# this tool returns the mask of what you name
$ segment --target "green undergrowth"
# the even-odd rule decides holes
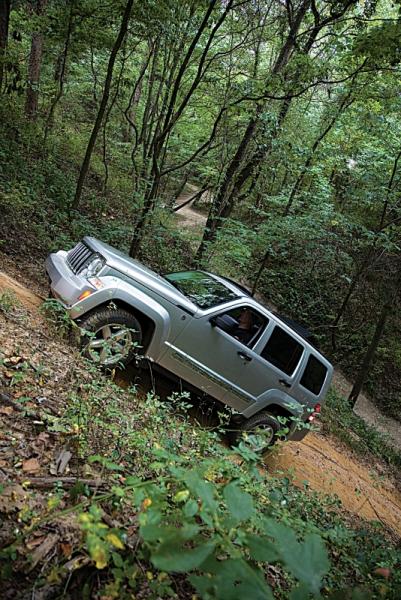
[[[347,400],[334,390],[330,389],[322,415],[326,431],[330,432],[360,454],[365,455],[369,453],[375,456],[397,470],[401,472],[401,452],[397,451],[391,444],[388,437],[373,427],[369,426],[363,419],[354,413]]]
[[[218,430],[201,426],[187,415],[187,397],[176,393],[163,402],[153,394],[140,395],[134,386],[123,389],[91,369],[71,391],[68,406],[61,417],[48,417],[48,431],[65,437],[77,456],[81,477],[89,477],[100,483],[89,485],[83,479],[67,490],[58,482],[48,494],[44,510],[20,516],[14,541],[1,551],[2,578],[6,581],[16,576],[12,566],[27,539],[41,531],[57,531],[57,524],[74,514],[81,535],[70,543],[69,557],[58,553],[36,568],[35,590],[51,585],[66,598],[73,597],[78,585],[83,598],[166,598],[243,599],[290,598],[294,600],[325,597],[354,598],[399,598],[401,587],[401,554],[379,523],[352,527],[346,519],[337,498],[321,497],[307,489],[301,490],[292,485],[291,477],[275,478],[262,468],[258,456],[241,443],[235,452],[222,444]],[[376,575],[377,569],[392,574],[388,580]],[[77,560],[76,570],[71,571],[72,560]]]
[[[74,196],[77,172],[80,165],[80,148],[83,142],[74,128],[60,132],[54,131],[49,139],[45,142],[37,124],[33,123],[28,125],[16,106],[5,105],[0,107],[0,250],[24,260],[42,261],[49,252],[70,248],[86,235],[95,236],[108,243],[128,252],[141,198],[133,191],[131,180],[127,176],[129,165],[115,172],[107,189],[103,187],[103,173],[94,159],[86,182],[82,204],[78,211],[69,212],[69,206]],[[163,272],[186,268],[192,259],[192,253],[189,241],[185,239],[185,232],[176,231],[175,222],[169,210],[157,209],[142,246],[140,258],[150,266]]]

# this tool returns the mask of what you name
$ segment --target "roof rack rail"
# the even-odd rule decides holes
[[[292,319],[281,314],[276,311],[272,311],[274,315],[281,319],[282,321],[290,327],[303,338],[309,342],[313,346],[318,350],[318,344],[316,339],[312,332],[308,329],[302,325],[298,323]]]

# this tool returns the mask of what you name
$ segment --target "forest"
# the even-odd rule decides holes
[[[2,248],[18,257],[45,256],[49,250],[72,245],[85,233],[93,233],[163,271],[194,263],[236,278],[312,329],[330,356],[355,382],[350,401],[355,402],[363,384],[387,413],[397,418],[401,405],[400,289],[399,118],[399,63],[400,33],[398,7],[386,2],[302,2],[298,4],[275,2],[137,2],[2,2],[0,18],[2,142],[1,155],[2,212]],[[199,191],[198,208],[207,215],[205,228],[190,239],[172,220],[176,199],[189,183]]]
[[[85,235],[92,235],[128,253],[160,273],[191,268],[208,270],[238,281],[266,303],[309,328],[327,357],[351,382],[351,390],[337,411],[350,410],[364,391],[385,415],[400,421],[401,403],[401,11],[399,1],[379,0],[0,0],[0,267],[45,290],[47,284],[43,263],[49,252],[71,248]],[[198,574],[177,583],[149,574],[144,595],[123,596],[121,574],[113,574],[115,587],[86,598],[170,597],[195,598],[270,598],[258,574],[249,578],[244,566],[226,596],[220,587],[224,572],[209,571],[215,592]],[[320,598],[321,579],[329,572],[325,562],[313,563],[321,548],[312,527],[301,546],[284,526],[297,527],[289,516],[272,537],[288,536],[301,552],[310,553],[311,572],[316,565],[317,578],[301,576],[294,565],[297,555],[280,557],[291,575],[277,591],[269,578],[277,598]],[[190,493],[198,493],[210,514],[215,508],[206,484],[182,474],[182,465],[163,479],[155,495],[162,507],[170,476],[186,484],[176,489],[175,511]],[[89,537],[89,553],[98,565],[107,564],[99,509],[92,508],[80,522]],[[221,497],[235,508],[236,498],[247,506],[223,535],[232,561],[237,560],[231,529],[253,515],[249,498],[253,485],[241,474],[249,489],[241,493],[234,483]],[[187,500],[186,528],[168,560],[158,546],[153,563],[163,575],[179,548],[200,536],[191,520],[198,509]],[[110,528],[108,557],[113,555],[114,571],[125,570],[118,552],[127,542]],[[248,543],[253,560],[269,560],[268,553],[243,527],[240,546]],[[204,540],[177,570],[181,574],[200,564],[195,555],[208,556]],[[340,585],[350,589],[366,581],[354,564]],[[146,528],[147,557],[151,556],[158,538],[151,528],[159,517]],[[189,203],[199,218],[193,227],[186,227],[182,215]],[[376,586],[372,597],[397,597],[398,588]],[[149,497],[137,493],[133,504],[144,507]],[[327,596],[336,588],[335,575],[322,593]],[[345,552],[360,553],[354,538]],[[166,456],[154,456],[156,474]],[[111,382],[99,386],[101,403]],[[213,527],[210,515],[202,515],[204,527]],[[301,583],[289,595],[291,577]],[[221,466],[218,483],[230,478]],[[122,497],[113,484],[113,503]],[[114,475],[113,467],[95,458]]]

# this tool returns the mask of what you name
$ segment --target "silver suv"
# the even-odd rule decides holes
[[[301,440],[309,429],[305,424],[311,423],[319,413],[332,378],[333,368],[311,342],[305,329],[273,313],[252,298],[247,290],[227,279],[204,271],[177,272],[161,276],[112,247],[92,237],[86,237],[72,249],[51,254],[45,262],[52,293],[85,332],[83,339],[84,351],[89,358],[103,366],[111,368],[127,365],[139,352],[166,374],[187,384],[188,388],[219,401],[236,412],[237,432],[247,432],[257,449],[263,450],[285,431],[287,439]]]

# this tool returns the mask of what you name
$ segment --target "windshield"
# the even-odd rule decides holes
[[[163,276],[182,293],[186,296],[195,304],[200,308],[205,309],[211,308],[237,298],[237,294],[231,290],[222,283],[218,281],[206,273],[198,271],[183,272],[171,273]]]

